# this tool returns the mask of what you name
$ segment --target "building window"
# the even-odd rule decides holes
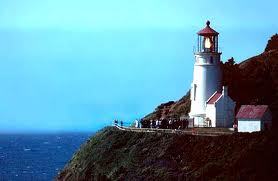
[[[194,102],[196,99],[196,90],[197,86],[198,85],[194,84]]]
[[[213,64],[213,57],[211,55],[210,59],[210,63]]]

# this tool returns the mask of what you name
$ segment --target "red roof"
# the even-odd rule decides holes
[[[242,105],[236,116],[236,118],[244,118],[253,119],[262,118],[266,111],[267,111],[268,107],[267,105]]]
[[[215,93],[214,94],[212,97],[211,96],[207,102],[207,104],[214,104],[222,95],[222,93],[217,92]]]
[[[197,34],[202,36],[206,36],[206,35],[210,36],[214,36],[219,34],[219,33],[215,31],[215,30],[210,27],[210,21],[207,21],[206,25],[207,25],[204,29],[200,30]]]

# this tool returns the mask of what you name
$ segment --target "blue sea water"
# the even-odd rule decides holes
[[[4,134],[0,135],[0,181],[36,181],[53,180],[57,174],[65,165],[69,161],[73,155],[78,149],[93,133],[64,133],[62,134]]]

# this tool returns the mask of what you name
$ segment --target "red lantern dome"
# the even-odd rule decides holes
[[[219,34],[219,33],[215,31],[215,30],[210,27],[210,21],[207,21],[206,24],[207,25],[204,29],[200,30],[197,34],[201,36],[215,36]]]

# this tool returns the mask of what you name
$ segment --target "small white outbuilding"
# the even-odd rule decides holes
[[[210,122],[212,122],[208,124],[208,126],[213,127],[221,127],[232,128],[234,123],[235,116],[235,107],[236,103],[228,96],[228,87],[224,86],[222,92],[217,92],[217,91],[207,100],[206,105],[206,119]]]
[[[238,123],[237,128],[238,126],[238,132],[252,132],[265,130],[270,128],[272,124],[272,115],[267,105],[242,105],[239,110],[236,116]]]

